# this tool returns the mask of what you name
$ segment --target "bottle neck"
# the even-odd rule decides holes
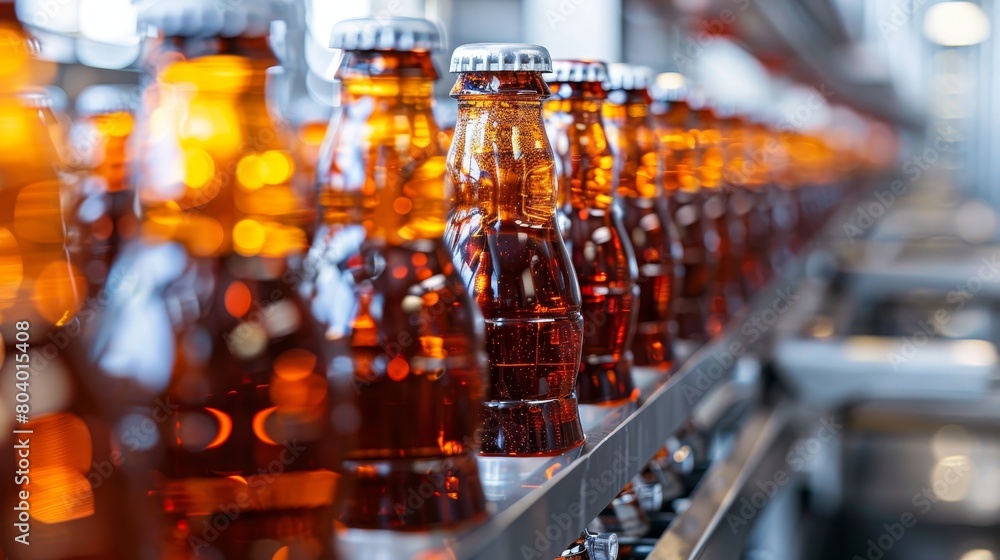
[[[378,102],[380,111],[394,111],[404,107],[407,112],[432,110],[433,86],[438,76],[430,54],[425,52],[376,51],[346,51],[336,76],[341,82],[341,106],[352,107],[362,98]]]
[[[664,161],[663,171],[664,189],[669,193],[680,191],[696,194],[700,188],[698,173],[697,130],[691,128],[692,109],[683,101],[675,101],[666,105],[664,112],[656,116],[656,126],[660,152]]]
[[[148,97],[152,102],[140,126],[136,143],[141,157],[135,170],[137,191],[143,208],[143,233],[151,238],[176,241],[186,246],[195,256],[220,256],[234,254],[246,257],[281,258],[304,251],[307,244],[303,228],[311,218],[308,209],[291,183],[295,166],[269,113],[265,96],[266,70],[271,61],[228,53],[179,60],[162,68]]]
[[[376,244],[401,245],[417,240],[441,240],[444,231],[448,202],[444,179],[445,147],[441,144],[439,130],[433,115],[433,85],[437,75],[430,53],[393,51],[347,51],[337,73],[342,82],[341,101],[345,109],[333,134],[332,153],[318,191],[322,223],[333,228],[362,224],[366,230],[366,241]]]
[[[612,207],[616,195],[617,185],[614,162],[614,153],[605,130],[602,113],[605,95],[602,84],[594,82],[579,83],[551,83],[553,95],[545,104],[543,113],[556,158],[560,161],[558,188],[558,202],[561,207],[569,206],[576,210],[606,210]]]
[[[619,157],[619,171],[618,194],[624,198],[654,198],[663,193],[656,150],[656,139],[652,124],[652,118],[650,106],[651,100],[646,90],[617,90],[608,95],[608,100],[603,107],[603,115],[614,131]]]
[[[475,72],[460,74],[451,93],[458,102],[458,116],[451,150],[448,157],[448,171],[456,188],[455,197],[456,214],[460,216],[476,214],[488,224],[516,224],[522,227],[553,227],[556,208],[555,162],[542,119],[542,102],[551,92],[538,72]]]

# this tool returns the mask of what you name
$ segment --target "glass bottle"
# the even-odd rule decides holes
[[[481,455],[555,456],[582,446],[584,439],[575,390],[581,357],[583,326],[580,292],[572,262],[556,224],[557,195],[554,158],[542,123],[542,101],[551,94],[540,74],[551,71],[551,57],[543,47],[520,44],[489,43],[462,45],[453,54],[450,71],[460,74],[450,95],[458,100],[458,118],[447,162],[448,174],[455,191],[446,237],[458,263],[459,273],[485,315],[486,345],[490,361],[490,383],[486,398]]]
[[[636,323],[638,289],[635,259],[621,216],[613,146],[609,142],[602,119],[602,106],[606,95],[603,84],[608,79],[605,63],[589,61],[555,60],[552,73],[547,78],[553,95],[542,107],[545,123],[556,160],[559,205],[562,216],[562,234],[571,255],[581,291],[584,328],[581,368],[577,382],[577,392],[580,403],[613,405],[627,403],[633,396],[631,345]]]
[[[74,238],[73,251],[77,255],[89,287],[88,293],[96,296],[104,286],[111,265],[116,259],[119,249],[138,234],[138,221],[134,206],[135,196],[129,175],[127,147],[135,125],[133,113],[135,87],[126,85],[96,85],[83,90],[77,98],[76,106],[78,118],[70,135],[70,150],[75,161],[74,167],[80,179],[72,206],[70,230]]]
[[[654,368],[662,372],[670,372],[674,361],[673,341],[676,329],[673,314],[673,306],[678,281],[683,273],[680,264],[683,258],[679,232],[675,225],[664,192],[657,149],[657,136],[653,126],[650,94],[647,86],[651,80],[648,69],[622,64],[613,64],[611,73],[614,78],[608,85],[610,92],[603,108],[609,138],[616,151],[618,187],[625,229],[632,243],[637,262],[639,297],[637,301],[638,315],[632,349],[635,366]],[[632,83],[632,88],[624,88],[625,83]]]
[[[666,198],[683,247],[683,255],[680,263],[683,273],[676,289],[673,304],[673,313],[676,320],[678,340],[697,345],[707,337],[706,324],[708,311],[705,307],[705,297],[714,276],[713,254],[718,248],[719,240],[711,223],[707,222],[703,206],[703,195],[699,173],[700,160],[698,141],[699,130],[694,127],[694,112],[687,101],[688,91],[681,76],[669,73],[666,80],[661,74],[652,90],[655,102],[653,111]]]
[[[143,491],[134,498],[151,558],[334,558],[332,535],[339,458],[359,422],[349,378],[330,365],[321,329],[297,291],[300,265],[309,243],[302,228],[308,215],[291,182],[295,167],[266,106],[265,73],[273,61],[266,39],[271,9],[264,0],[222,5],[207,0],[141,3],[139,22],[161,34],[156,58],[159,71],[151,83],[139,132],[135,182],[141,209],[140,238],[122,251],[112,270],[112,279],[131,288],[108,285],[112,294],[90,350],[103,375],[102,394],[118,406],[114,443],[124,454],[124,469]]]
[[[3,438],[0,462],[5,481],[0,496],[5,507],[1,515],[5,557],[16,559],[136,559],[140,540],[128,510],[125,479],[118,473],[121,458],[106,435],[112,430],[99,395],[86,384],[85,367],[68,352],[71,340],[80,334],[80,320],[86,287],[79,271],[70,261],[66,245],[63,203],[67,193],[60,174],[62,163],[43,110],[30,93],[40,82],[42,62],[34,59],[37,45],[16,19],[14,3],[0,1],[0,256],[0,366]]]
[[[760,136],[756,134],[748,120],[740,115],[733,115],[723,123],[731,140],[728,150],[726,169],[727,182],[734,186],[734,196],[729,205],[730,213],[741,222],[745,233],[744,251],[740,270],[744,292],[747,298],[758,292],[770,279],[773,271],[771,263],[773,238],[771,198],[768,191],[769,175],[766,160],[755,156],[764,150]]]
[[[706,332],[711,336],[720,332],[733,309],[735,303],[741,299],[741,284],[738,277],[746,235],[741,221],[734,221],[727,210],[733,186],[726,183],[723,176],[726,159],[727,141],[716,111],[700,98],[693,104],[690,116],[692,131],[696,129],[699,183],[701,187],[703,214],[712,227],[717,241],[713,247],[707,247],[715,274],[703,295],[705,308],[709,311],[706,320]]]
[[[442,46],[438,27],[426,20],[406,18],[348,19],[335,25],[331,46],[345,50],[337,75],[341,82],[343,114],[332,134],[331,165],[318,189],[321,223],[310,254],[317,271],[307,287],[314,313],[321,319],[332,347],[334,368],[354,377],[360,408],[359,439],[344,463],[343,472],[349,486],[338,520],[350,528],[405,530],[445,529],[484,518],[487,509],[475,459],[486,376],[482,318],[458,274],[443,239],[448,203],[445,181],[445,148],[440,142],[433,114],[433,85],[437,77],[431,54]]]

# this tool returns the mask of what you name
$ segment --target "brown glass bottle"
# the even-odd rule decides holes
[[[683,273],[675,293],[673,308],[677,324],[677,338],[681,340],[702,341],[707,337],[706,324],[708,314],[707,295],[714,279],[716,264],[714,256],[718,250],[719,240],[712,224],[706,219],[703,205],[704,195],[700,181],[699,132],[695,114],[682,92],[657,92],[657,110],[654,114],[665,193],[683,250],[681,265]]]
[[[764,186],[769,203],[771,231],[771,239],[769,253],[772,270],[777,271],[782,269],[793,259],[797,246],[796,230],[799,217],[798,209],[791,186],[784,184],[781,167],[787,158],[778,131],[760,121],[750,121],[750,164],[753,170],[764,174],[759,179],[766,181]]]
[[[138,223],[134,205],[135,197],[128,171],[127,146],[134,127],[134,119],[131,106],[133,88],[129,86],[97,85],[84,90],[77,99],[78,120],[74,125],[70,140],[70,152],[74,158],[79,182],[73,202],[70,229],[74,238],[73,251],[77,256],[87,281],[90,294],[95,295],[102,289],[120,248],[138,234]]]
[[[556,160],[559,205],[563,220],[562,235],[570,253],[581,291],[584,328],[581,368],[577,383],[578,401],[583,404],[620,404],[633,398],[632,361],[631,347],[636,321],[638,290],[635,257],[624,227],[619,207],[613,147],[609,142],[603,123],[602,106],[606,95],[603,85],[607,78],[606,66],[601,62],[556,60],[548,80],[553,94],[543,107],[545,123]]]
[[[360,407],[359,440],[342,467],[349,487],[338,520],[349,527],[409,531],[448,528],[484,518],[486,509],[476,458],[486,370],[482,318],[458,274],[443,238],[449,198],[445,187],[445,147],[441,145],[432,111],[433,85],[437,77],[431,54],[441,46],[437,28],[429,21],[406,18],[345,20],[334,27],[332,47],[347,49],[336,76],[341,80],[343,114],[332,136],[332,164],[318,190],[322,220],[311,252],[317,271],[311,283],[312,306],[323,323],[334,354],[334,367],[354,375]]]
[[[708,118],[712,119],[713,126],[718,132],[718,147],[717,170],[712,174],[717,176],[724,203],[723,216],[718,218],[719,228],[726,228],[727,238],[722,243],[728,247],[720,252],[719,271],[716,275],[717,288],[715,293],[724,303],[724,308],[731,314],[746,304],[748,297],[745,267],[748,261],[749,225],[747,214],[754,210],[756,202],[753,191],[747,188],[746,182],[748,146],[746,129],[731,107],[719,106]]]
[[[724,123],[724,127],[731,131],[728,136],[734,139],[729,148],[726,174],[729,178],[728,183],[734,185],[735,195],[729,206],[730,212],[739,219],[746,234],[744,252],[740,271],[745,294],[749,297],[758,292],[771,279],[773,271],[771,259],[775,240],[772,228],[772,202],[769,190],[769,174],[766,159],[755,154],[764,154],[763,139],[751,128],[751,124],[744,118],[735,115]]]
[[[69,260],[65,236],[66,226],[62,209],[66,185],[61,179],[62,163],[38,104],[23,95],[27,86],[36,85],[37,69],[30,40],[16,19],[13,3],[0,2],[0,118],[4,132],[0,137],[0,377],[6,380],[0,394],[7,417],[1,421],[3,431],[0,472],[7,482],[0,491],[5,508],[1,515],[5,557],[16,559],[131,560],[139,557],[139,535],[130,515],[125,480],[118,470],[121,458],[106,435],[113,429],[102,403],[103,395],[94,394],[86,382],[87,369],[68,353],[69,342],[81,332],[79,316],[87,289],[78,270]]]
[[[738,276],[745,239],[745,233],[740,222],[732,219],[727,210],[733,187],[722,180],[726,157],[727,141],[721,128],[719,119],[714,110],[702,102],[690,112],[691,130],[696,130],[698,161],[698,173],[702,196],[702,206],[705,219],[711,224],[717,241],[714,248],[708,246],[710,260],[714,263],[714,275],[704,294],[704,304],[708,312],[706,319],[706,331],[711,336],[720,332],[733,308],[733,299],[739,299],[741,287]]]
[[[664,192],[658,159],[656,134],[653,127],[650,95],[647,87],[633,87],[629,89],[614,89],[614,84],[609,84],[611,99],[603,105],[604,118],[608,125],[610,139],[616,148],[618,189],[623,215],[624,228],[632,244],[637,263],[639,293],[637,325],[632,347],[635,366],[653,367],[664,372],[670,371],[674,361],[673,339],[675,330],[673,308],[677,284],[683,273],[680,263],[683,258],[683,249]],[[616,73],[644,71],[613,65]],[[623,85],[622,76],[615,78]]]
[[[305,301],[297,295],[298,267],[309,245],[302,228],[305,214],[292,186],[293,162],[274,127],[265,100],[265,71],[273,62],[266,42],[266,6],[248,1],[220,12],[209,2],[190,12],[191,3],[158,3],[140,8],[140,20],[166,33],[164,48],[173,50],[172,62],[161,64],[142,121],[135,181],[142,207],[141,238],[122,251],[112,270],[113,280],[131,283],[131,289],[108,285],[114,295],[96,334],[92,353],[104,374],[103,391],[112,402],[119,403],[115,445],[125,453],[124,469],[145,488],[136,511],[145,517],[145,535],[153,557],[164,558],[250,558],[258,555],[327,559],[335,557],[332,540],[335,488],[340,452],[358,424],[350,378],[328,361],[322,332]],[[234,24],[222,30],[213,13]]]
[[[580,446],[584,440],[575,391],[582,346],[581,296],[573,266],[555,221],[557,197],[554,158],[542,123],[542,102],[551,93],[540,75],[551,70],[550,56],[541,46],[509,44],[475,44],[459,47],[453,55],[451,70],[460,74],[450,95],[458,100],[459,112],[446,168],[455,191],[446,237],[458,263],[459,273],[478,303],[486,320],[486,346],[490,361],[490,384],[487,391],[481,455],[557,455]]]

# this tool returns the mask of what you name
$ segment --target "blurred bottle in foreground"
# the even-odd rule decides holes
[[[156,30],[160,40],[152,50],[157,73],[150,86],[140,125],[135,181],[141,208],[140,239],[122,251],[112,270],[112,279],[131,278],[133,289],[108,288],[112,295],[91,350],[103,373],[102,392],[116,407],[115,445],[125,453],[123,468],[142,490],[133,497],[133,507],[144,519],[143,535],[152,556],[171,558],[233,558],[274,557],[327,559],[335,557],[332,539],[336,474],[342,450],[359,422],[350,381],[329,365],[321,329],[297,293],[300,265],[309,244],[303,229],[310,214],[291,183],[295,166],[269,114],[265,96],[266,69],[274,62],[266,38],[272,13],[266,0],[221,4],[207,0],[146,1],[138,6],[141,25]]]
[[[554,150],[557,171],[559,208],[562,218],[562,234],[570,253],[581,291],[584,328],[582,362],[576,386],[580,404],[622,405],[633,398],[632,361],[631,345],[636,321],[638,289],[635,257],[623,224],[619,207],[614,151],[605,131],[602,115],[607,71],[604,62],[557,60],[553,62],[553,73],[546,76],[553,93],[542,109],[547,131]]]
[[[318,188],[321,222],[310,256],[316,272],[306,285],[313,312],[322,320],[333,354],[334,373],[352,376],[359,396],[360,416],[358,445],[348,454],[342,471],[349,487],[338,520],[350,528],[414,531],[445,528],[483,519],[486,506],[475,457],[486,377],[482,318],[454,266],[443,239],[449,198],[444,178],[446,148],[441,145],[432,111],[432,93],[437,74],[431,55],[442,47],[439,29],[429,21],[409,18],[349,19],[334,26],[331,46],[345,51],[339,70],[344,112],[332,135],[330,167]]]
[[[602,108],[617,161],[616,170],[625,230],[633,246],[637,264],[639,295],[636,305],[638,312],[636,331],[632,347],[635,366],[654,368],[662,372],[670,372],[674,362],[673,344],[676,331],[673,309],[678,283],[684,271],[680,266],[683,258],[683,246],[664,192],[657,147],[658,139],[653,127],[648,69],[614,63],[612,67],[614,79],[606,85],[610,91],[608,100]]]
[[[455,189],[454,205],[448,221],[447,239],[458,263],[459,272],[485,316],[491,383],[487,392],[481,453],[485,455],[557,455],[582,446],[584,437],[576,396],[576,379],[580,367],[583,323],[580,292],[572,262],[556,224],[557,193],[554,160],[542,120],[542,101],[551,94],[541,75],[551,71],[551,57],[543,47],[521,44],[481,43],[460,46],[452,55],[451,72],[460,74],[450,95],[458,100],[459,110],[455,134],[448,157],[448,175]]]
[[[7,483],[0,492],[5,509],[2,515],[5,552],[13,559],[50,560],[137,559],[139,536],[129,514],[124,478],[116,472],[122,458],[107,436],[112,429],[99,398],[91,390],[80,360],[72,359],[67,350],[70,340],[81,332],[78,316],[87,289],[78,269],[71,264],[66,245],[63,203],[66,192],[59,172],[64,168],[45,114],[51,109],[30,94],[39,85],[35,43],[18,23],[12,2],[0,2],[0,365],[3,434],[2,472]]]

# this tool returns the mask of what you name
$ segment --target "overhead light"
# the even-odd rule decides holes
[[[990,37],[990,23],[989,18],[982,8],[973,2],[963,1],[947,1],[932,5],[925,12],[923,23],[924,34],[930,41],[943,46],[969,46],[978,44]]]

